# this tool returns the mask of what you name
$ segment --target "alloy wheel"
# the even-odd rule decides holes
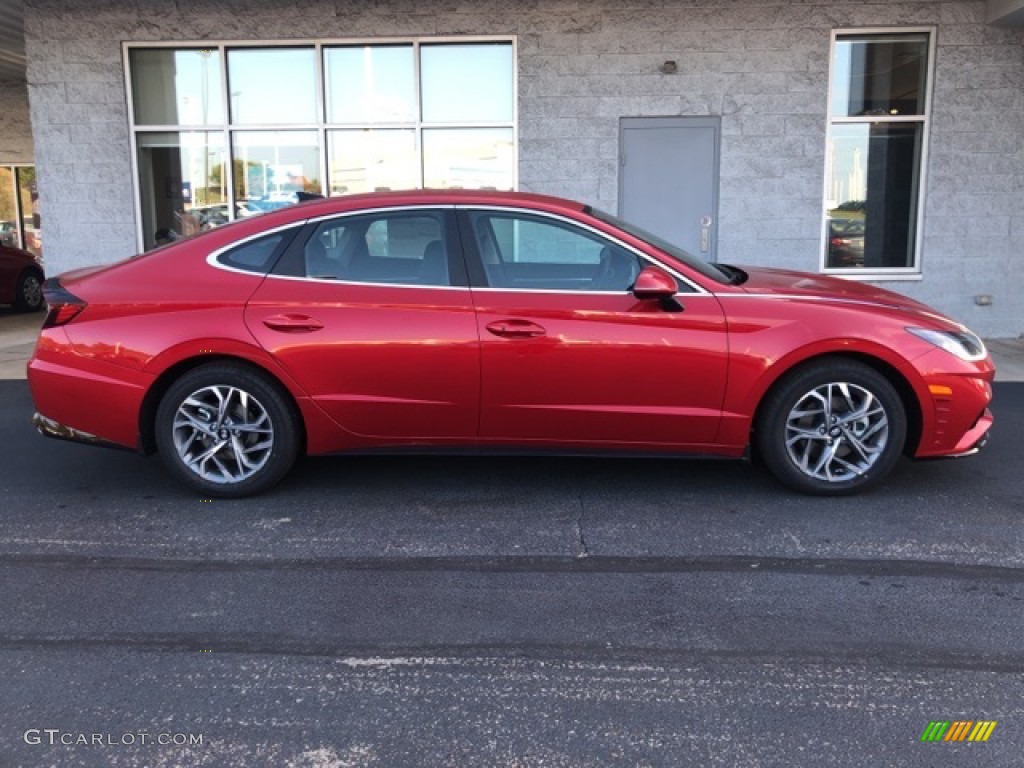
[[[174,447],[181,461],[187,468],[206,481],[217,484],[236,484],[253,476],[267,464],[274,447],[274,431],[272,422],[267,410],[260,401],[249,392],[233,386],[215,385],[198,389],[183,400],[175,412],[172,426]]]
[[[889,418],[883,403],[867,388],[848,382],[831,382],[816,387],[799,398],[787,416],[785,430],[785,447],[791,461],[805,476],[829,483],[843,483],[864,474],[873,467],[885,450],[889,436]]]

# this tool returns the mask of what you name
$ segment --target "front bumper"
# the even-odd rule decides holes
[[[986,408],[973,427],[966,432],[952,453],[948,454],[947,458],[960,458],[976,454],[987,444],[993,422],[993,416],[991,410]]]

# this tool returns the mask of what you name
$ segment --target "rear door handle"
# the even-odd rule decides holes
[[[323,324],[311,317],[305,315],[289,313],[270,317],[261,320],[265,326],[273,330],[289,333],[297,333],[312,332],[323,328]]]
[[[490,333],[496,336],[508,338],[529,338],[541,336],[547,334],[545,328],[535,323],[526,320],[518,319],[508,319],[489,323],[486,328]]]

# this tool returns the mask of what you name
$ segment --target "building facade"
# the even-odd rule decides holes
[[[26,0],[24,13],[31,136],[13,140],[28,121],[7,111],[0,165],[33,151],[49,272],[120,259],[159,243],[169,229],[184,234],[287,201],[299,190],[330,194],[403,186],[489,186],[567,196],[622,214],[710,259],[839,274],[889,287],[934,305],[990,337],[1024,334],[1024,6],[1003,0],[888,2],[753,0],[504,1],[394,0],[389,2],[226,0],[161,3],[144,0]]]

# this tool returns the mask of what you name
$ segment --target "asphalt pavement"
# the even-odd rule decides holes
[[[46,440],[33,432],[25,382],[0,382],[0,711],[0,766],[1019,766],[1024,734],[1024,484],[1016,436],[1024,432],[1024,384],[996,384],[994,437],[982,455],[956,462],[902,463],[883,487],[861,497],[829,500],[793,495],[751,464],[669,460],[373,457],[308,459],[272,494],[245,501],[203,501],[174,483],[155,458]],[[987,743],[923,743],[920,736],[931,721],[997,721]]]

